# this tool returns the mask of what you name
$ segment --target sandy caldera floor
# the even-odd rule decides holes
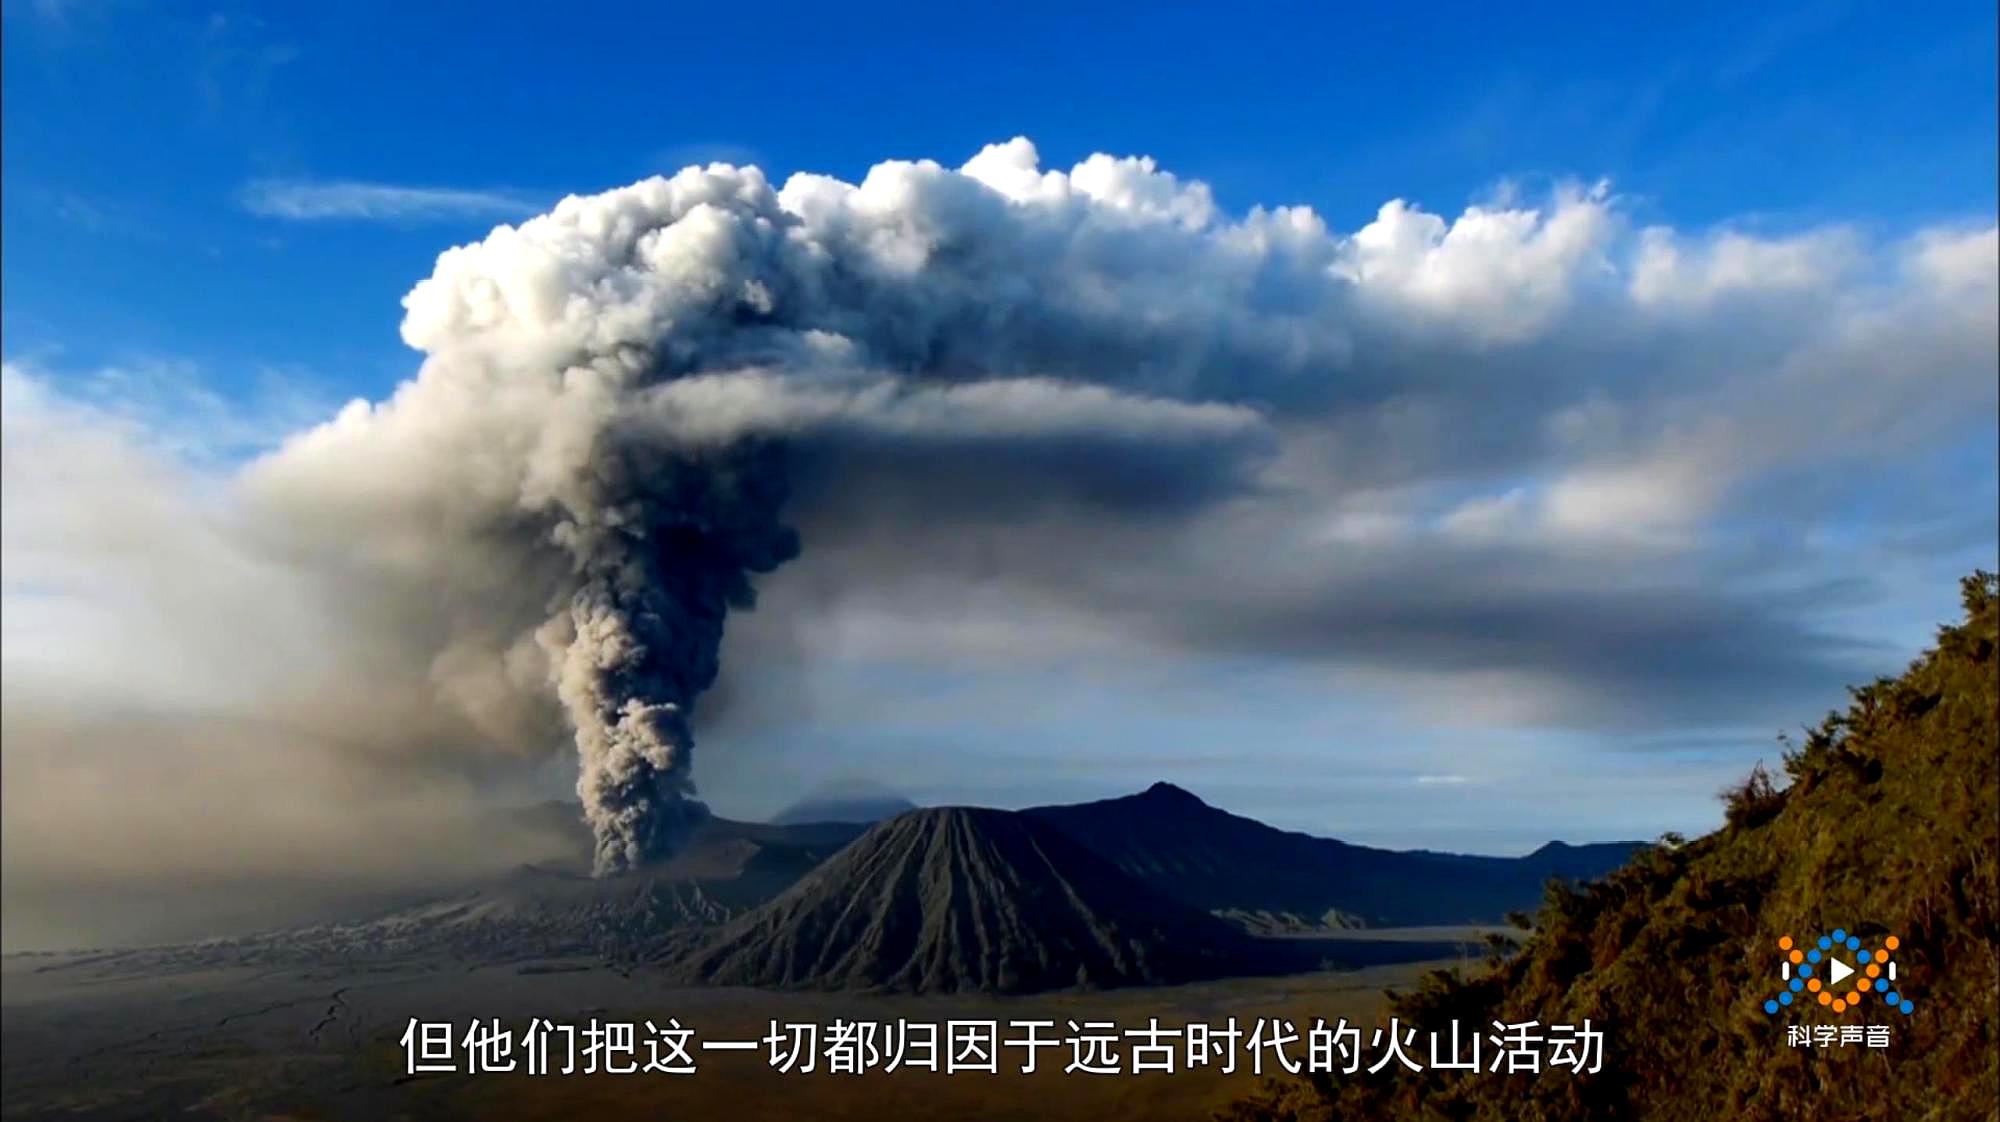
[[[1110,1021],[1122,1028],[1202,1022],[1286,1018],[1303,1034],[1315,1017],[1373,1027],[1385,1017],[1386,989],[1411,986],[1424,970],[1461,961],[1444,955],[1445,931],[1368,933],[1384,965],[1281,977],[1220,981],[1175,987],[998,998],[980,995],[900,996],[674,988],[657,976],[572,960],[486,967],[423,958],[345,968],[175,967],[128,957],[9,955],[0,966],[0,1118],[129,1119],[575,1119],[981,1118],[1198,1119],[1257,1084],[1244,1048],[1235,1074],[1205,1068],[1117,1075],[1064,1074],[1069,1048],[1042,1050],[1035,1075],[1019,1074],[1019,1050],[999,1049],[1000,1074],[873,1070],[860,1076],[827,1074],[824,1053],[813,1075],[773,1070],[767,1050],[694,1052],[693,1075],[408,1074],[400,1037],[411,1019],[465,1026],[494,1017],[516,1031],[536,1018],[573,1023],[677,1019],[701,1040],[761,1040],[771,1023],[894,1022],[1001,1021],[1047,1019],[1062,1037],[1068,1021]]]

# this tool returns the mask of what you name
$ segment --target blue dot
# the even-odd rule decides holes
[[[1819,950],[1810,950],[1807,955],[1808,962],[1817,963],[1821,957]]]
[[[1899,1009],[1903,1014],[1908,1015],[1913,1014],[1913,1003],[1906,999],[1900,1002]]]
[[[1821,936],[1818,941],[1818,947],[1822,950],[1830,949],[1832,941],[1828,936]]]
[[[1889,1005],[1894,1006],[1899,1004],[1900,998],[1898,993],[1891,991],[1886,994],[1886,1000]]]
[[[1778,1001],[1774,1000],[1768,1000],[1763,1005],[1764,1009],[1767,1014],[1775,1014],[1780,1007]]]
[[[1846,945],[1850,951],[1858,951],[1860,948],[1860,940],[1856,937],[1850,936],[1846,941]]]
[[[1801,964],[1798,968],[1797,973],[1802,977],[1812,977],[1813,969],[1810,964]]]
[[[1798,992],[1804,989],[1804,983],[1802,979],[1795,977],[1789,981],[1789,987],[1792,992]]]
[[[1793,1001],[1793,996],[1791,992],[1787,991],[1780,994],[1778,999],[1781,1004],[1789,1006]]]
[[[1848,936],[1844,929],[1837,929],[1833,933],[1831,937],[1833,942],[1843,942],[1847,940]]]
[[[1870,960],[1870,952],[1866,950],[1861,950],[1858,954],[1858,961],[1862,964],[1867,964]]]

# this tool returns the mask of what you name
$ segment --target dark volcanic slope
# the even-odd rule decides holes
[[[1250,943],[1226,924],[1164,898],[1039,820],[1016,812],[968,808],[941,808],[911,812],[880,824],[767,905],[732,922],[680,963],[680,969],[698,981],[771,987],[868,988],[929,992],[965,991],[1025,992],[1075,986],[1105,987],[1169,983],[1244,971],[1255,957]]]
[[[1510,911],[1533,909],[1540,901],[1544,882],[1551,876],[1590,879],[1622,864],[1639,843],[1569,846],[1555,843],[1517,859],[1375,849],[1278,829],[1214,808],[1182,789],[1161,782],[1140,794],[1096,802],[1035,808],[1022,812],[1051,824],[1128,873],[1185,904],[1213,912],[1288,917],[1309,923],[1330,922],[1385,926],[1498,922]]]

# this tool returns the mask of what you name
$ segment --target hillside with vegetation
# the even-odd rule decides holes
[[[1491,1120],[1617,1119],[1678,1120],[1947,1120],[2000,1118],[2000,782],[1995,649],[2000,633],[2000,578],[1981,571],[1963,582],[1965,615],[1901,675],[1855,689],[1848,710],[1830,715],[1784,754],[1785,783],[1758,768],[1728,799],[1724,827],[1695,841],[1669,838],[1600,882],[1577,888],[1553,884],[1519,951],[1500,946],[1483,971],[1436,973],[1394,1003],[1393,1013],[1424,1042],[1431,1027],[1539,1020],[1543,1025],[1591,1023],[1606,1033],[1602,1069],[1594,1075],[1407,1072],[1393,1065],[1379,1074],[1273,1081],[1220,1116],[1233,1122],[1304,1119]],[[1837,927],[1870,939],[1897,936],[1904,989],[1915,1001],[1907,1017],[1873,1004],[1841,1016],[1805,1002],[1772,1017],[1762,1005],[1776,990],[1779,937],[1811,937]],[[1888,1049],[1788,1047],[1786,1024],[1888,1024],[1893,1035]]]

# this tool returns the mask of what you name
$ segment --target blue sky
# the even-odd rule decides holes
[[[1901,228],[1995,208],[1994,13],[1990,4],[1380,6],[1008,5],[984,14],[916,6],[763,5],[740,8],[571,4],[554,20],[538,5],[341,4],[217,8],[71,0],[8,5],[5,43],[5,323],[10,353],[57,346],[81,363],[139,354],[190,357],[224,380],[264,367],[304,367],[339,389],[379,395],[407,373],[395,303],[443,247],[482,233],[492,214],[395,223],[293,223],[247,214],[240,193],[259,178],[354,181],[503,192],[541,203],[717,157],[856,177],[881,158],[925,156],[955,163],[989,142],[1029,134],[1053,167],[1098,150],[1145,154],[1213,185],[1223,206],[1305,202],[1347,229],[1398,195],[1449,212],[1507,180],[1603,176],[1677,226],[1733,221],[1783,229],[1832,218]]]
[[[1610,181],[1625,221],[1706,237],[1732,230],[1776,244],[1833,228],[1870,247],[1896,247],[1925,230],[1991,226],[1996,211],[1995,14],[1992,4],[1247,6],[1010,4],[987,13],[922,7],[353,4],[246,7],[26,0],[5,7],[1,306],[6,358],[95,400],[143,390],[104,385],[105,368],[171,370],[201,389],[171,406],[231,461],[269,436],[258,417],[289,428],[350,397],[383,398],[419,360],[398,338],[402,299],[448,249],[554,202],[714,159],[860,180],[880,160],[925,157],[956,167],[989,143],[1032,136],[1044,168],[1066,168],[1094,152],[1150,155],[1181,178],[1207,182],[1224,212],[1306,203],[1336,231],[1358,231],[1393,197],[1448,217],[1481,200],[1545,199],[1557,183]],[[1778,720],[1736,709],[1669,728],[1428,720],[1460,702],[1377,692],[1370,674],[1429,675],[1430,669],[1365,665],[1334,687],[1286,661],[1202,639],[1166,662],[1122,661],[1093,678],[1065,660],[993,674],[981,663],[838,662],[770,691],[808,705],[818,728],[752,721],[721,734],[761,740],[757,753],[707,755],[701,780],[725,811],[764,813],[794,792],[760,785],[775,759],[805,782],[855,771],[904,785],[920,798],[1024,803],[1108,794],[1167,777],[1276,822],[1380,843],[1520,851],[1557,832],[1577,840],[1700,828],[1714,819],[1713,791],[1768,749]],[[1992,556],[1993,433],[1977,416],[1934,427],[1940,449],[1887,475],[1865,464],[1834,476],[1799,449],[1748,474],[1742,492],[1797,506],[1717,505],[1677,585],[1858,599],[1784,616],[1800,636],[1852,636],[1870,668],[1893,669],[1950,607],[1952,575]],[[1453,469],[1431,479],[1426,517],[1498,516],[1542,500],[1543,478]],[[1838,681],[1816,677],[1784,697],[1838,700]],[[1561,809],[1527,822],[1503,809],[1533,796]],[[1578,601],[1559,614],[1581,619],[1603,603]]]

